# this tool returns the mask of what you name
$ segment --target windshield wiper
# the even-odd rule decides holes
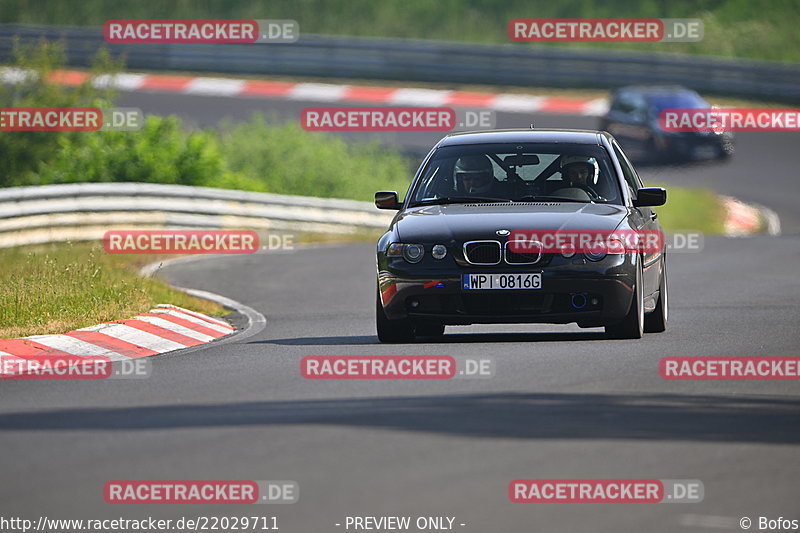
[[[549,201],[566,202],[589,203],[595,203],[594,201],[590,200],[587,201],[573,198],[557,196],[544,196],[528,195],[512,201],[517,202],[522,202]]]
[[[449,197],[433,198],[415,202],[413,206],[424,205],[435,205],[459,203],[475,203],[498,202],[510,203],[512,200],[505,198],[500,198],[472,196],[453,196]]]

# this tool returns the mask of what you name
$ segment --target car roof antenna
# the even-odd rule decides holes
[[[535,128],[533,123],[530,123],[530,129],[534,129]]]

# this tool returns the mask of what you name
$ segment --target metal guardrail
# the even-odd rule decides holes
[[[86,66],[99,47],[106,46],[113,55],[124,55],[127,69],[174,70],[252,74],[379,79],[495,85],[612,88],[630,84],[682,84],[703,92],[794,101],[800,101],[800,64],[659,53],[603,50],[572,49],[524,44],[491,45],[402,39],[347,37],[302,34],[296,43],[246,44],[113,44],[103,42],[102,28],[0,24],[0,61],[8,61],[11,56],[12,36],[19,36],[22,42],[34,42],[40,38],[65,42],[68,62],[73,65]]]
[[[394,212],[379,211],[372,203],[346,200],[305,197],[186,186],[137,183],[86,183],[0,189],[0,248],[30,244],[76,240],[98,240],[109,230],[138,229],[241,229],[351,233],[361,228],[387,228]]]

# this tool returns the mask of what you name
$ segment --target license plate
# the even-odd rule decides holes
[[[464,274],[462,277],[462,287],[466,290],[530,290],[541,289],[542,283],[541,273],[517,273],[515,274]]]

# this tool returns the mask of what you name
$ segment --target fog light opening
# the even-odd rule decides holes
[[[587,297],[585,293],[576,293],[578,294],[573,294],[571,298],[571,303],[574,309],[580,309],[584,308],[587,304]]]

